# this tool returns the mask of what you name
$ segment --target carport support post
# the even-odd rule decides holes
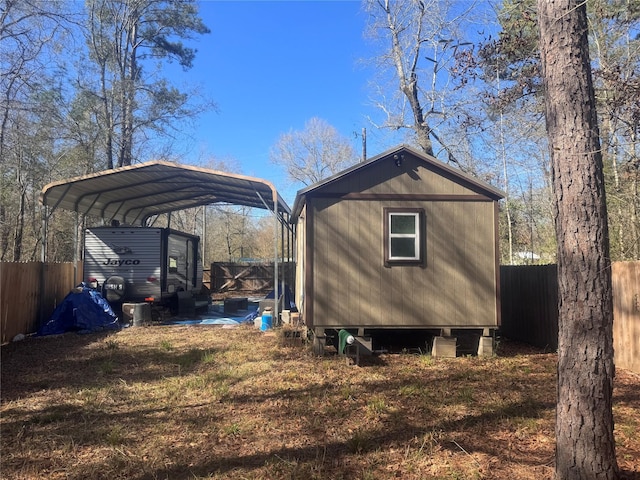
[[[265,208],[273,214],[274,220],[274,313],[273,322],[277,325],[279,318],[278,299],[279,301],[278,288],[278,226],[280,222],[278,215],[278,195],[276,190],[272,187],[273,210],[271,210],[260,193],[256,191],[257,195],[265,206]]]
[[[44,324],[44,296],[45,280],[44,282],[45,274],[45,268],[47,257],[47,241],[48,233],[47,235],[48,225],[48,206],[44,205],[42,212],[42,236],[41,255],[42,267],[40,272],[39,287],[38,323],[38,329]]]
[[[47,240],[48,218],[48,206],[44,205],[42,212],[42,220],[41,253],[41,260],[43,264],[46,262],[47,250]]]
[[[76,210],[75,215],[75,222],[74,241],[73,245],[74,253],[74,260],[73,264],[74,272],[74,279],[73,288],[78,284],[77,278],[77,274],[79,257],[79,251],[78,253],[79,245],[80,225],[78,212]]]
[[[273,190],[273,198],[274,209],[273,213],[274,223],[274,314],[273,321],[275,326],[279,324],[279,294],[278,281],[279,277],[278,272],[278,227],[279,223],[278,212],[278,203],[277,193]]]

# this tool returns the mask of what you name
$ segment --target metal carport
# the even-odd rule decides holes
[[[279,298],[278,273],[278,237],[280,232],[283,258],[285,245],[289,248],[293,245],[293,231],[289,221],[291,210],[278,193],[273,184],[262,179],[165,161],[154,161],[135,165],[103,171],[48,184],[43,189],[40,195],[40,202],[44,206],[43,223],[42,262],[47,260],[46,240],[48,220],[57,208],[75,212],[79,215],[87,215],[102,218],[105,225],[116,221],[122,224],[146,226],[154,216],[179,210],[218,203],[245,206],[269,210],[274,215],[274,282],[275,298]],[[275,318],[278,318],[278,302],[275,302]],[[76,227],[76,246],[78,240]]]

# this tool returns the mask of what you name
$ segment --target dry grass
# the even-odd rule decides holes
[[[7,479],[377,479],[552,479],[554,449],[555,356],[502,345],[502,355],[491,358],[463,357],[447,360],[412,354],[381,355],[356,366],[348,366],[342,357],[313,358],[307,348],[284,345],[277,333],[265,334],[247,326],[236,329],[198,326],[182,327],[136,327],[113,334],[35,338],[2,347],[1,437],[2,451],[0,476]],[[622,370],[616,378],[615,403],[617,454],[624,478],[640,480],[640,378]]]

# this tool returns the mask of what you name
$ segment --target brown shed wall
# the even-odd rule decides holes
[[[408,165],[408,172],[398,169],[391,161],[376,166],[363,175],[348,177],[323,191],[321,195],[308,198],[306,216],[307,276],[305,317],[308,325],[316,327],[423,328],[451,327],[456,328],[496,327],[498,320],[497,306],[496,219],[497,211],[495,202],[422,166],[421,162]],[[383,212],[385,207],[424,208],[426,220],[426,261],[424,266],[384,266]]]

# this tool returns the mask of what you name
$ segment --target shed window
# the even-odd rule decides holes
[[[385,266],[408,264],[422,264],[424,257],[424,213],[422,209],[385,209]]]

